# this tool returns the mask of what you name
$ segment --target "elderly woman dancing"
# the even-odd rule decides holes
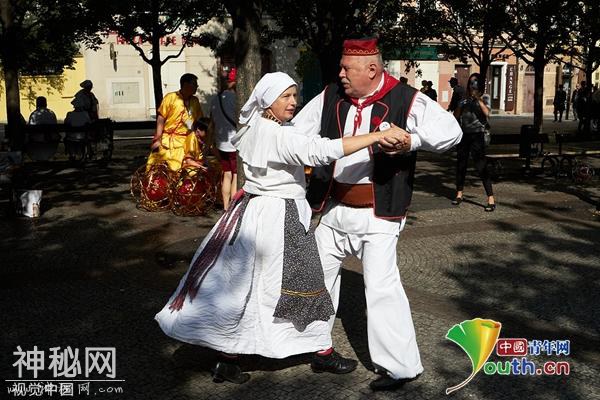
[[[296,109],[297,85],[287,74],[277,72],[264,75],[241,110],[240,123],[245,125],[232,140],[242,159],[246,182],[222,217],[201,244],[177,289],[156,319],[164,332],[177,340],[218,350],[221,356],[213,371],[213,380],[217,382],[228,381],[241,384],[249,379],[249,375],[242,372],[236,361],[237,354],[257,354],[272,358],[283,358],[295,354],[315,352],[311,366],[314,372],[348,373],[355,369],[358,362],[343,357],[333,350],[328,321],[334,311],[331,299],[325,287],[321,264],[313,232],[310,228],[311,210],[305,198],[304,166],[321,166],[382,141],[401,143],[405,138],[396,127],[380,132],[334,140],[304,135],[288,122]]]

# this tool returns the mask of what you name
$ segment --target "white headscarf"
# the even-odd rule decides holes
[[[260,116],[265,109],[269,108],[278,97],[289,87],[297,84],[290,76],[282,72],[266,73],[256,85],[249,98],[240,111],[239,123],[243,125],[249,125],[251,121]]]
[[[262,113],[273,104],[284,91],[297,83],[288,75],[281,72],[267,73],[259,80],[248,100],[241,109],[240,113],[239,122],[244,125],[234,136],[230,141],[236,148],[241,159],[249,166],[266,170],[271,146],[265,145],[265,140],[269,140],[266,135],[268,132],[264,131],[264,126],[259,123]]]

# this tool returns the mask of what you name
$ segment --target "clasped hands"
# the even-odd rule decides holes
[[[385,153],[390,155],[406,153],[410,151],[411,145],[411,137],[408,132],[392,123],[390,128],[381,132],[382,136],[379,140],[378,143],[380,147]]]

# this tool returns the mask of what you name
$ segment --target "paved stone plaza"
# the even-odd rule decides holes
[[[152,318],[161,309],[176,286],[198,244],[216,220],[217,214],[199,218],[186,218],[167,213],[149,213],[136,209],[129,194],[129,177],[144,161],[147,143],[119,141],[113,162],[107,167],[91,165],[84,169],[74,169],[59,161],[47,166],[34,166],[30,184],[44,190],[42,217],[36,220],[8,217],[4,208],[0,217],[0,311],[2,318],[0,369],[3,380],[17,380],[16,355],[17,345],[24,350],[62,348],[116,347],[116,382],[92,383],[90,396],[100,399],[377,399],[600,399],[600,309],[596,300],[600,292],[600,218],[591,212],[600,200],[599,177],[586,184],[545,177],[535,171],[528,177],[521,176],[518,161],[506,163],[504,176],[494,185],[498,206],[494,213],[484,213],[484,190],[471,169],[466,185],[465,200],[458,208],[450,205],[454,192],[454,155],[421,154],[418,164],[412,210],[397,249],[402,280],[410,301],[425,373],[396,392],[372,393],[367,384],[374,378],[367,348],[365,306],[360,264],[355,259],[346,259],[338,320],[333,333],[335,346],[342,354],[360,359],[358,370],[348,375],[315,374],[310,371],[308,355],[283,360],[243,357],[243,368],[253,375],[247,385],[213,384],[209,370],[215,359],[214,352],[177,342],[164,335]],[[570,362],[569,376],[489,376],[480,371],[467,386],[447,397],[444,390],[465,380],[472,371],[467,355],[444,336],[453,325],[478,316],[502,322],[501,337],[547,340],[571,340],[570,356],[529,356],[539,366],[546,360]],[[107,386],[122,387],[123,394],[100,393]],[[6,393],[12,382],[4,382],[1,398],[19,398]],[[501,360],[494,353],[489,361]]]

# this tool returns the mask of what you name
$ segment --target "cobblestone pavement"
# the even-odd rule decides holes
[[[144,145],[119,141],[114,163],[107,167],[92,165],[80,171],[57,161],[49,166],[32,166],[30,185],[44,190],[42,217],[35,220],[7,217],[5,206],[0,221],[0,310],[2,317],[0,371],[4,380],[17,379],[14,353],[19,345],[23,350],[61,348],[115,347],[117,352],[117,378],[125,381],[108,384],[125,390],[120,394],[99,393],[107,384],[92,382],[92,397],[105,399],[445,399],[444,389],[465,380],[472,370],[466,354],[444,337],[450,327],[465,320],[480,317],[503,322],[501,337],[571,340],[571,356],[559,358],[571,364],[569,376],[507,376],[478,374],[467,386],[450,396],[457,399],[600,399],[600,312],[597,305],[600,277],[600,219],[591,212],[599,200],[598,178],[584,186],[535,174],[522,177],[518,165],[507,165],[507,174],[494,186],[498,201],[496,213],[483,212],[484,192],[479,180],[471,176],[466,183],[465,202],[456,208],[449,204],[453,194],[453,155],[420,155],[412,211],[398,246],[399,268],[411,305],[425,371],[419,379],[394,392],[372,393],[367,385],[374,377],[366,343],[365,303],[360,265],[354,258],[345,261],[341,304],[333,334],[339,352],[360,359],[358,370],[345,376],[311,373],[306,355],[275,361],[257,357],[242,358],[243,368],[253,376],[245,386],[212,383],[209,370],[215,359],[214,352],[173,341],[162,333],[152,317],[161,309],[178,282],[198,244],[216,220],[216,214],[203,218],[185,218],[166,213],[148,213],[136,209],[129,196],[128,177],[144,160]],[[558,361],[559,357],[531,357],[538,365],[547,360]],[[14,398],[6,392],[11,383],[5,382],[1,398]]]

